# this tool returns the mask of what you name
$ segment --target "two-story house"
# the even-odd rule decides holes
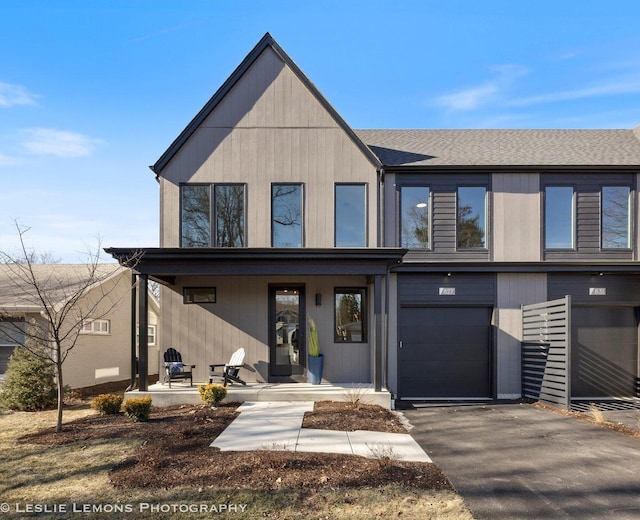
[[[236,348],[245,347],[245,379],[257,382],[307,381],[307,317],[315,320],[325,361],[324,380],[335,383],[359,383],[388,388],[396,398],[513,398],[521,396],[522,306],[571,293],[575,307],[572,319],[575,367],[587,361],[597,374],[575,374],[575,396],[637,395],[639,286],[637,209],[640,166],[640,127],[632,130],[353,130],[268,33],[152,167],[160,186],[160,247],[145,249],[136,268],[143,288],[150,278],[162,283],[161,351],[171,345],[181,351],[184,361],[197,364],[195,379],[207,380],[207,364],[225,362]],[[140,371],[145,374],[148,361],[143,319],[140,323]],[[134,251],[125,247],[107,251],[124,260]],[[142,297],[139,314],[147,315]]]

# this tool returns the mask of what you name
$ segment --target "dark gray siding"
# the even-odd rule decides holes
[[[461,274],[453,273],[451,277],[445,274],[439,275],[402,274],[398,276],[400,305],[455,305],[494,306],[496,298],[496,277],[492,274]],[[440,288],[455,289],[455,294],[441,294]]]
[[[549,274],[547,279],[548,283],[547,289],[548,299],[559,299],[565,295],[571,295],[573,304],[580,305],[611,305],[640,306],[640,275],[621,275],[605,274],[601,276],[597,273],[589,274],[557,274]],[[590,295],[590,288],[605,290],[606,294]]]
[[[399,228],[400,216],[399,193],[402,186],[430,186],[432,206],[431,211],[432,226],[431,233],[431,249],[423,251],[419,250],[409,251],[404,261],[436,261],[446,259],[451,261],[466,260],[489,260],[492,245],[491,234],[491,207],[489,195],[486,210],[486,234],[485,238],[487,249],[479,250],[458,250],[456,246],[456,223],[457,219],[456,204],[456,198],[457,188],[461,186],[485,186],[488,195],[491,189],[489,173],[460,173],[453,172],[445,174],[397,174],[393,176],[395,192],[386,191],[386,222],[394,222],[393,230],[388,223],[385,228],[387,234],[385,242],[387,246],[400,245]]]
[[[578,259],[591,260],[632,260],[634,256],[632,251],[628,250],[613,251],[601,249],[600,231],[601,227],[600,218],[600,191],[603,186],[629,186],[631,190],[635,190],[634,174],[604,173],[590,174],[546,174],[541,176],[541,189],[544,193],[545,186],[556,186],[561,185],[574,187],[576,209],[575,234],[575,251],[544,251],[545,260],[574,260]],[[632,217],[630,232],[634,238],[635,217]],[[635,209],[632,202],[631,215],[635,215]],[[636,199],[632,195],[631,200]],[[544,214],[541,221],[544,222]]]

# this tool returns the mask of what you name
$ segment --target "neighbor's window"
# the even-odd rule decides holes
[[[95,320],[84,320],[81,326],[80,332],[83,334],[98,334],[107,335],[111,333],[110,326],[110,321],[105,319],[97,319]]]
[[[216,287],[183,287],[183,303],[188,304],[216,303]]]
[[[575,217],[574,194],[573,187],[567,186],[547,186],[544,191],[545,197],[545,249],[572,249],[574,246],[574,223]]]
[[[602,187],[601,198],[601,237],[603,249],[625,249],[631,247],[630,236],[630,188],[623,186],[606,186]]]
[[[239,184],[196,185],[181,185],[181,247],[243,247],[245,243],[245,185]],[[212,230],[212,219],[214,223]]]
[[[335,288],[335,342],[366,342],[365,326],[366,298],[366,289],[362,288]]]
[[[272,184],[272,247],[295,248],[300,248],[303,244],[303,192],[301,184]]]
[[[181,247],[210,247],[211,241],[211,226],[210,221],[211,199],[211,189],[210,185],[183,185],[181,188]]]
[[[156,325],[149,325],[147,335],[148,333],[148,346],[155,346],[156,344]],[[137,339],[139,343],[139,332],[137,332]]]
[[[336,184],[335,189],[335,247],[366,247],[366,231],[367,227],[366,216],[366,184]]]
[[[401,232],[401,247],[416,249],[430,249],[430,191],[429,187],[419,186],[403,186],[400,190],[400,196],[401,216],[400,220]]]
[[[457,249],[486,248],[486,187],[459,187],[457,191]]]

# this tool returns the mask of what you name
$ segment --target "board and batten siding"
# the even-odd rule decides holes
[[[302,183],[304,192],[305,247],[334,247],[334,183],[367,183],[368,247],[376,246],[377,192],[375,167],[300,80],[271,49],[267,48],[176,154],[161,173],[161,247],[179,247],[180,188],[180,183],[245,183],[247,187],[246,212],[247,247],[269,247],[271,238],[271,183]]]
[[[497,398],[502,399],[513,399],[521,397],[521,375],[522,305],[544,302],[547,298],[547,275],[543,273],[497,273],[497,316],[495,321],[497,328],[496,363],[496,372]]]
[[[492,178],[493,206],[493,256],[495,261],[541,261],[541,256],[540,242],[541,238],[541,208],[539,175],[518,173],[493,173]]]
[[[269,284],[305,284],[306,313],[313,318],[317,324],[321,352],[325,355],[324,378],[331,382],[371,383],[371,364],[370,343],[334,343],[333,337],[334,323],[334,287],[367,287],[365,277],[314,277],[218,276],[213,277],[178,277],[175,286],[162,287],[162,304],[161,308],[163,329],[161,353],[171,346],[180,351],[184,362],[198,365],[194,371],[194,380],[200,382],[208,379],[208,365],[227,362],[235,350],[241,347],[245,349],[245,368],[240,375],[245,381],[268,382],[269,338]],[[216,303],[200,305],[183,303],[182,287],[199,287],[216,287]],[[320,294],[322,302],[318,307],[315,302],[315,294]],[[371,323],[368,324],[371,340]]]

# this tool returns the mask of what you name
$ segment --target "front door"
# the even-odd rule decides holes
[[[269,381],[274,382],[305,382],[304,369],[306,365],[305,316],[305,297],[303,285],[275,285],[269,287],[269,312],[270,316],[269,347]]]

